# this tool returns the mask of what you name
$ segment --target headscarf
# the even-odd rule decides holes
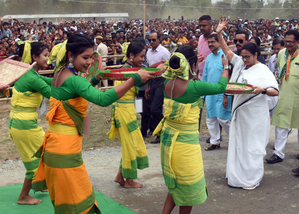
[[[173,52],[165,63],[165,66],[166,70],[163,74],[162,77],[169,79],[175,79],[176,77],[180,78],[184,80],[188,80],[189,78],[189,64],[187,60],[183,54],[177,52]],[[169,63],[170,59],[174,56],[180,58],[180,66],[178,69],[174,69],[170,67]]]
[[[24,44],[24,48],[22,56],[22,62],[27,63],[25,64],[30,64],[32,63],[31,50],[31,43],[34,42],[39,42],[35,40],[32,40],[34,41],[28,40],[24,41],[17,41],[17,44],[20,45]]]
[[[50,65],[50,63],[51,65],[56,58],[56,65],[54,69],[54,73],[55,72],[61,68],[65,65],[66,65],[66,55],[67,51],[66,49],[67,39],[65,42],[58,44],[53,47],[51,51],[50,56],[47,63]]]
[[[127,50],[130,44],[130,42],[126,42],[122,44],[123,48],[122,47],[122,52],[124,55],[123,62],[127,61],[128,59],[127,54]]]

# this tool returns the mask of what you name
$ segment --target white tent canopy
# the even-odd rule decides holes
[[[129,13],[84,13],[80,14],[42,14],[22,15],[6,15],[2,17],[6,20],[8,20],[8,17],[11,17],[20,21],[30,21],[42,19],[44,21],[52,21],[53,23],[57,23],[61,21],[74,21],[72,20],[78,21],[83,19],[87,21],[90,20],[90,21],[97,20],[95,21],[110,20],[122,20],[129,17]]]

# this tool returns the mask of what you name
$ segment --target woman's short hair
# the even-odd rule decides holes
[[[250,43],[247,43],[243,46],[241,50],[245,50],[249,51],[252,55],[256,55],[254,54],[257,53],[259,54],[259,50],[256,44],[252,43],[248,42]]]

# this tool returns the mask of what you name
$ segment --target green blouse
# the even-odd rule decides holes
[[[105,107],[110,105],[119,99],[116,93],[114,88],[110,89],[105,92],[102,92],[98,89],[92,86],[90,82],[86,79],[83,77],[82,77],[74,75],[70,76],[64,81],[60,87],[56,87],[52,86],[51,89],[51,96],[58,100],[64,100],[73,99],[80,96],[92,103]]]
[[[49,99],[51,95],[51,92],[52,78],[47,77],[43,76],[40,75],[35,72],[34,68],[33,68],[30,70],[19,79],[14,85],[15,89],[19,92],[29,92],[27,91],[34,92],[38,92],[44,96],[45,97]]]
[[[173,100],[174,100],[181,103],[192,103],[198,100],[201,96],[218,94],[223,93],[224,93],[228,81],[225,77],[221,77],[217,84],[214,84],[202,81],[190,81],[187,86],[186,90],[184,94],[178,97],[173,98]],[[164,83],[164,87],[168,81],[171,81],[168,79],[166,79]],[[164,97],[169,98],[165,93],[165,90],[164,93]]]

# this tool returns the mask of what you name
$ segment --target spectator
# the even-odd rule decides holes
[[[212,28],[212,20],[210,16],[208,15],[204,15],[199,18],[199,27],[202,34],[199,38],[198,43],[198,48],[197,53],[198,51],[198,55],[202,55],[204,57],[202,61],[198,64],[199,70],[199,75],[198,77],[201,81],[206,57],[211,53],[211,51],[208,46],[208,37],[213,33]]]

